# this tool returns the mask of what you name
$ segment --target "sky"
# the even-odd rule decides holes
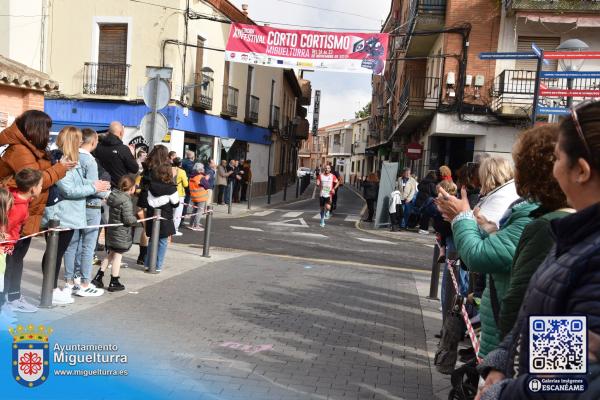
[[[290,29],[311,29],[311,28],[279,25],[275,22],[289,24],[350,29],[359,32],[366,30],[379,31],[390,9],[391,0],[326,0],[229,0],[240,9],[242,4],[248,4],[249,17],[261,24],[267,21],[273,26]],[[330,72],[310,72],[303,76],[311,81],[313,92],[317,89],[321,89],[321,104],[319,122],[320,127],[354,117],[354,112],[366,105],[371,100],[371,75]],[[310,105],[308,120],[312,123],[312,104]],[[322,10],[323,8],[344,12],[342,13]],[[336,30],[334,29],[312,29],[313,30]]]

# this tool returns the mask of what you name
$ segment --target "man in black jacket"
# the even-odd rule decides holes
[[[99,143],[95,151],[95,155],[101,166],[111,175],[111,186],[114,188],[118,187],[118,183],[121,177],[127,174],[137,174],[139,167],[133,153],[134,149],[134,145],[128,146],[123,144],[122,140],[124,133],[124,127],[120,122],[114,121],[109,125],[108,133]]]

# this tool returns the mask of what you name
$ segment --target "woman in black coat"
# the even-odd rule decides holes
[[[570,399],[598,399],[598,355],[593,353],[590,359],[596,362],[588,366],[589,375],[568,375],[569,378],[587,378],[588,384],[596,390],[577,394],[564,394],[533,392],[529,389],[529,383],[533,377],[529,372],[530,339],[529,316],[587,316],[587,331],[593,336],[600,334],[600,134],[600,119],[600,101],[574,109],[571,116],[560,124],[561,133],[554,154],[555,160],[553,174],[567,198],[568,203],[578,212],[563,218],[551,221],[551,231],[557,242],[543,263],[532,277],[516,322],[512,330],[497,349],[489,353],[479,369],[486,381],[477,398],[482,400],[511,399],[547,399],[551,398]],[[576,365],[567,345],[560,350],[560,357],[549,356],[541,359],[553,358],[572,373]],[[543,345],[554,349],[562,335],[554,335],[555,339],[549,336],[550,344]],[[537,329],[537,335],[545,335],[546,329]],[[540,323],[538,327],[547,326]]]
[[[156,256],[156,271],[161,272],[168,241],[168,237],[175,234],[175,228],[173,219],[174,211],[178,206],[180,200],[176,185],[173,180],[171,164],[162,164],[153,169],[152,178],[149,186],[147,198],[147,215],[153,216],[155,209],[161,209],[161,218],[159,236],[159,244]],[[152,223],[146,223],[145,231],[148,238],[152,238]],[[145,265],[147,271],[149,269],[150,257],[148,252],[145,258]]]
[[[429,220],[433,217],[432,212],[427,208],[433,203],[433,199],[438,196],[436,186],[438,182],[437,172],[432,170],[420,181],[417,187],[418,191],[415,202],[415,206],[420,212],[419,233],[425,234],[428,233],[429,227]]]
[[[379,179],[375,173],[370,173],[363,185],[363,196],[367,203],[368,213],[368,217],[363,221],[368,222],[373,222],[373,218],[375,211],[375,204],[378,196],[379,188]]]

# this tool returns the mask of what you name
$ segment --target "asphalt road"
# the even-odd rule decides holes
[[[347,187],[343,187],[339,192],[339,196],[337,209],[324,228],[320,227],[318,216],[319,210],[318,199],[305,200],[254,213],[248,217],[229,219],[214,219],[210,245],[220,248],[226,248],[297,257],[327,261],[331,260],[383,266],[427,270],[431,268],[432,247],[416,242],[376,236],[355,228],[355,224],[365,203],[357,194]],[[173,240],[177,243],[198,245],[202,243],[203,234],[181,229],[184,235]]]

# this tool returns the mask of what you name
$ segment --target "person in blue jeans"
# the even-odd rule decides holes
[[[404,209],[404,216],[401,222],[400,229],[406,229],[408,222],[409,217],[412,210],[413,201],[415,198],[417,191],[417,183],[415,179],[411,176],[411,168],[405,168],[402,174],[397,181],[396,186],[400,192],[400,199]]]
[[[152,170],[152,175],[148,193],[148,201],[147,216],[153,216],[155,209],[161,209],[161,217],[159,235],[159,243],[156,258],[156,271],[161,273],[163,266],[164,258],[166,253],[168,241],[168,237],[175,234],[175,226],[173,221],[174,211],[178,206],[180,199],[177,191],[177,187],[173,182],[171,165],[165,163]],[[152,236],[152,223],[146,223],[146,234],[150,240]],[[150,260],[150,251],[148,251],[145,258],[145,266],[147,272],[149,270]]]
[[[83,297],[93,297],[102,295],[104,291],[96,288],[91,282],[92,278],[93,258],[100,228],[75,229],[73,236],[64,256],[65,272],[65,278],[68,287],[72,288],[73,294]],[[96,161],[92,154],[98,143],[98,136],[95,130],[87,128],[82,130],[82,143],[79,149],[79,161],[83,178],[93,181],[99,180],[99,169]],[[86,198],[86,216],[87,226],[92,226],[100,224],[101,218],[102,199],[107,198],[110,192],[98,192]]]

